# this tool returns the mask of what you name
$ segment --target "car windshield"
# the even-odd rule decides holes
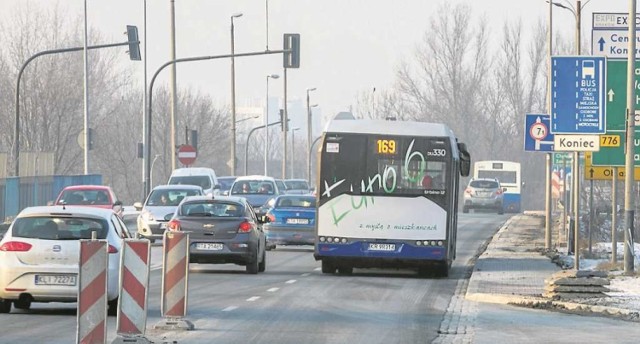
[[[44,217],[26,217],[16,219],[12,230],[13,237],[31,238],[49,240],[67,240],[92,239],[92,232],[96,232],[98,239],[105,239],[107,236],[109,225],[107,221],[102,219],[97,219],[77,217],[70,218],[65,217],[42,216]]]
[[[275,187],[274,183],[270,181],[250,180],[235,182],[231,194],[274,194]]]
[[[201,190],[187,189],[173,189],[169,190],[157,189],[153,190],[149,197],[145,206],[178,206],[179,204],[185,197],[190,196],[202,195]]]
[[[238,217],[243,216],[244,212],[243,206],[241,204],[233,202],[222,202],[214,201],[212,202],[191,202],[183,204],[180,211],[181,216],[194,217]]]
[[[209,177],[205,175],[200,176],[174,176],[170,178],[169,184],[174,185],[192,185],[201,186],[204,190],[212,188],[211,182]]]
[[[58,203],[64,203],[68,205],[110,205],[109,197],[106,191],[102,190],[65,190],[62,195]]]
[[[276,204],[276,208],[283,207],[294,207],[311,208],[315,208],[316,205],[316,201],[314,197],[279,197]]]
[[[474,180],[476,181],[471,181],[470,186],[475,188],[494,189],[499,187],[499,186],[498,182],[492,181],[478,180]]]
[[[299,190],[308,190],[309,188],[309,186],[306,181],[302,181],[288,180],[289,181],[285,181],[285,183],[288,189]]]

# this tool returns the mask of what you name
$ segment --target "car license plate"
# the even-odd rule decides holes
[[[369,246],[369,250],[374,251],[395,251],[395,244],[386,244],[374,243],[370,243]]]
[[[196,247],[198,250],[213,250],[211,251],[218,250],[222,250],[224,247],[224,245],[220,243],[198,243],[197,242]]]
[[[291,218],[287,219],[287,223],[290,224],[307,224],[309,223],[309,219],[308,219]]]
[[[35,275],[35,285],[55,285],[74,286],[76,285],[77,275]]]

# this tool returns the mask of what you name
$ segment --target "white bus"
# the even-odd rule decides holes
[[[456,251],[459,176],[469,176],[470,158],[464,143],[458,143],[453,133],[446,125],[435,123],[353,119],[355,120],[334,120],[328,123],[322,139],[317,187],[318,207],[314,259],[322,261],[322,273],[351,274],[354,268],[388,267],[416,268],[421,275],[435,274],[447,276]]]
[[[521,166],[518,162],[494,160],[488,160],[486,161],[478,161],[474,163],[473,178],[495,178],[499,180],[502,187],[506,188],[503,201],[503,206],[504,212],[517,213],[521,211],[521,190],[522,186],[521,175]]]

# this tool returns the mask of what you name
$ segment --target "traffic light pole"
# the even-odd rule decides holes
[[[283,123],[280,121],[276,122],[274,122],[269,124],[265,126],[266,125],[259,126],[252,129],[247,136],[246,144],[245,144],[244,165],[244,175],[247,175],[248,167],[248,143],[250,138],[254,131],[270,126],[277,125]]]
[[[155,81],[160,72],[167,67],[182,62],[189,62],[215,59],[244,57],[248,56],[269,55],[273,54],[290,53],[292,49],[284,49],[282,50],[266,51],[235,54],[230,54],[184,58],[177,59],[169,61],[160,66],[154,74],[149,84],[148,97],[148,106],[145,121],[144,136],[143,162],[144,176],[142,201],[144,200],[150,191],[150,167],[151,145],[152,112],[152,102],[153,94],[152,92]]]
[[[58,49],[42,51],[33,55],[25,61],[19,71],[16,84],[15,105],[15,121],[14,134],[13,155],[15,164],[14,167],[14,176],[19,177],[20,128],[20,108],[19,104],[20,90],[20,83],[22,74],[29,63],[38,57],[52,54],[69,52],[80,51],[84,50],[84,47],[75,47],[73,48]],[[133,44],[139,44],[139,41],[135,42],[128,42],[89,46],[86,48],[90,50],[95,49],[123,46]]]

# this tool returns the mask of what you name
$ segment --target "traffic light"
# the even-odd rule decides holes
[[[127,33],[129,46],[129,50],[128,52],[131,60],[140,61],[141,59],[140,49],[139,44],[138,31],[136,26],[127,25]]]
[[[283,55],[283,68],[299,68],[300,60],[300,34],[284,34],[283,50],[289,50],[289,52],[285,51]]]

